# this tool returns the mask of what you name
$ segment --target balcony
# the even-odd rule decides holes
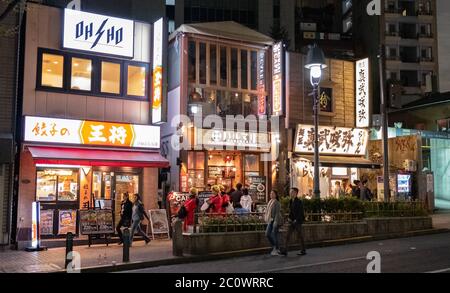
[[[402,56],[401,58],[401,62],[406,63],[418,63],[420,62],[419,58],[415,57],[408,57]]]
[[[417,36],[418,39],[433,39],[434,37],[435,36],[431,33],[418,33]]]
[[[417,40],[419,37],[419,35],[414,32],[400,32],[400,36],[402,39],[406,39]]]
[[[420,59],[420,63],[423,65],[434,65],[434,59],[431,57],[421,57]]]
[[[430,11],[424,10],[418,10],[417,13],[418,16],[433,16],[433,11],[429,10]]]
[[[387,55],[386,60],[392,62],[396,62],[394,61],[400,62],[400,56],[388,56]]]

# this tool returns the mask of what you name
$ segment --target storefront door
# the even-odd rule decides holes
[[[133,174],[117,173],[115,177],[115,214],[114,212],[115,218],[115,223],[117,223],[120,219],[121,203],[123,194],[127,192],[131,197],[131,195],[139,193],[139,175]]]

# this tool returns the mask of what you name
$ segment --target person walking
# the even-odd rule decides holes
[[[358,199],[360,199],[361,193],[360,184],[360,180],[354,180],[354,186],[352,186],[352,197]]]
[[[130,201],[128,192],[125,192],[122,196],[121,208],[120,215],[120,219],[118,225],[116,226],[116,230],[119,237],[119,244],[120,246],[123,242],[123,237],[121,227],[125,227],[129,228],[131,226],[132,212],[133,203]]]
[[[195,215],[199,201],[198,197],[198,190],[195,188],[191,188],[189,198],[183,205],[185,209],[186,213],[186,214],[183,225],[185,233],[186,232],[190,229],[191,229],[195,222]]]
[[[278,234],[279,228],[282,224],[281,204],[280,204],[277,192],[273,189],[270,194],[270,198],[271,198],[269,202],[265,213],[264,218],[267,224],[266,232],[265,234],[271,245],[272,249],[270,254],[274,256],[277,255],[281,255],[279,248]]]
[[[140,225],[141,223],[144,219],[145,216],[150,223],[150,221],[149,217],[145,211],[144,206],[140,199],[140,195],[139,194],[135,194],[134,205],[133,203],[132,214],[132,227],[130,235],[130,247],[132,246],[133,238],[136,231],[140,235],[144,238],[146,244],[148,244],[151,240],[142,229]]]
[[[240,200],[240,204],[244,210],[245,209],[249,211],[247,212],[251,212],[252,210],[252,200],[251,196],[250,196],[247,188],[244,188],[242,191],[243,194]]]
[[[213,196],[209,197],[206,201],[209,206],[209,207],[206,211],[213,214],[220,214],[222,211],[222,198],[220,194],[220,188],[218,185],[214,185],[211,189],[214,194]]]
[[[241,198],[243,195],[242,189],[242,185],[241,183],[237,183],[236,186],[236,190],[231,194],[231,198],[233,205],[234,208],[236,208],[239,203],[240,205]]]
[[[359,184],[361,185],[360,190],[360,199],[364,201],[371,201],[372,199],[372,193],[368,186],[368,180],[366,179]]]
[[[303,235],[302,227],[304,220],[304,208],[302,200],[298,196],[298,192],[299,192],[298,188],[292,188],[290,192],[289,215],[289,224],[286,238],[285,249],[282,254],[286,256],[288,255],[289,242],[291,237],[294,232],[297,233],[300,239],[301,251],[296,255],[305,255],[306,253]]]

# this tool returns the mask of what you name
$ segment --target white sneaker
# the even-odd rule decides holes
[[[277,256],[278,254],[278,253],[277,249],[274,248],[271,253],[272,256]]]

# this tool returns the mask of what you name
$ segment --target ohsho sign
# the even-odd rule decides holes
[[[107,16],[85,12],[69,9],[64,9],[64,16],[63,48],[81,50],[96,53],[100,53],[133,58],[134,54],[134,22],[130,20]]]
[[[58,143],[82,145],[92,145],[116,147],[143,148],[160,148],[160,128],[156,126],[115,123],[96,121],[88,121],[41,117],[25,116],[25,141],[32,142]]]
[[[366,154],[367,147],[369,136],[369,131],[365,129],[349,128],[337,127],[319,126],[319,153],[324,154],[349,155],[362,156]],[[299,124],[297,128],[295,140],[295,152],[300,153],[314,153],[314,126],[310,125],[305,125]]]

